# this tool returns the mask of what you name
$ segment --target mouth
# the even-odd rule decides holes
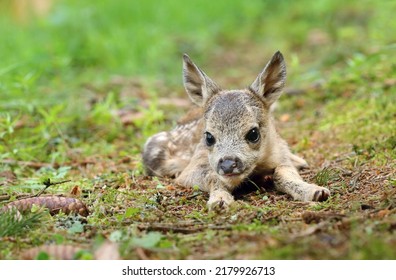
[[[228,185],[232,186],[236,186],[240,184],[245,178],[244,174],[242,173],[232,173],[230,174],[226,174],[220,175],[220,179]]]
[[[241,173],[233,173],[229,174],[225,174],[221,176],[228,177],[237,177],[241,175]]]
[[[239,185],[249,177],[251,173],[254,168],[254,166],[253,166],[249,169],[239,170],[235,170],[236,172],[226,174],[222,174],[218,173],[220,179],[225,183],[231,186],[235,186],[234,187]]]

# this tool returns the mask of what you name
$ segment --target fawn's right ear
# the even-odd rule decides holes
[[[187,54],[183,54],[183,80],[184,86],[189,96],[194,103],[200,106],[203,106],[209,98],[221,90],[219,86],[213,81],[200,69],[193,63]]]

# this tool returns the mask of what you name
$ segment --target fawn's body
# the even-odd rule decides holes
[[[187,186],[199,186],[201,190],[209,192],[210,196],[208,203],[209,208],[225,208],[234,201],[232,191],[244,181],[257,176],[273,175],[274,184],[277,190],[289,194],[296,200],[309,201],[319,201],[326,200],[330,194],[328,189],[304,182],[298,173],[298,169],[307,165],[303,159],[291,153],[286,142],[277,134],[271,114],[270,106],[278,99],[285,82],[286,70],[282,54],[277,52],[249,88],[240,90],[223,90],[190,60],[188,56],[184,56],[183,73],[185,88],[190,97],[200,108],[189,113],[187,118],[181,121],[176,128],[168,132],[161,132],[149,138],[145,145],[143,153],[143,160],[148,175],[175,177],[176,183]]]

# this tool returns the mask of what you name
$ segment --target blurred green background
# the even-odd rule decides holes
[[[50,78],[66,69],[78,71],[96,70],[100,74],[111,72],[132,75],[142,74],[163,78],[175,74],[178,67],[177,60],[184,51],[207,59],[211,53],[227,50],[235,50],[235,45],[260,44],[264,53],[271,53],[278,48],[287,54],[302,52],[311,44],[322,45],[312,55],[312,60],[324,59],[329,63],[335,63],[341,54],[350,55],[352,51],[367,51],[393,43],[394,30],[391,22],[394,5],[393,1],[274,1],[194,1],[184,2],[173,0],[162,3],[155,1],[72,1],[55,0],[47,13],[38,19],[20,15],[17,23],[3,12],[8,10],[2,6],[1,33],[3,40],[1,48],[2,64],[7,67],[23,67],[34,66],[43,77]],[[2,3],[16,3],[24,1],[2,0]]]
[[[26,89],[34,82],[41,85],[52,83],[59,87],[77,80],[101,80],[116,74],[166,80],[176,84],[180,82],[180,55],[185,52],[205,64],[220,53],[231,52],[233,56],[246,56],[246,51],[253,49],[255,52],[248,54],[263,64],[269,55],[279,49],[285,54],[290,65],[310,62],[310,68],[328,66],[352,59],[354,54],[361,52],[365,53],[394,47],[394,27],[391,18],[396,4],[392,1],[263,1],[259,0],[245,1],[193,1],[185,2],[173,0],[164,3],[156,1],[82,1],[40,0],[51,3],[49,10],[40,17],[17,14],[12,6],[19,2],[35,2],[2,0],[1,31],[2,42],[0,51],[1,55],[2,94],[17,93],[16,84]]]
[[[276,50],[281,50],[285,56],[288,68],[288,88],[306,88],[320,84],[325,89],[306,99],[315,102],[326,102],[354,91],[361,92],[360,97],[368,97],[366,85],[382,88],[395,73],[395,24],[392,19],[396,6],[395,1],[344,1],[338,0],[316,1],[280,1],[276,0],[224,1],[123,1],[1,0],[0,25],[0,100],[0,157],[8,159],[47,161],[61,163],[70,160],[69,151],[78,147],[82,155],[89,155],[113,149],[107,144],[121,138],[120,151],[138,155],[145,138],[158,130],[169,127],[184,108],[163,108],[163,97],[178,97],[186,99],[181,82],[181,55],[187,53],[216,80],[226,87],[242,87],[250,83]],[[119,118],[125,110],[133,126],[125,127],[125,121]],[[354,107],[358,103],[343,99]],[[390,97],[386,95],[382,103],[386,103]],[[177,104],[173,99],[166,103]],[[339,122],[345,123],[344,115]],[[122,141],[129,137],[131,142]],[[351,118],[359,114],[358,110]]]

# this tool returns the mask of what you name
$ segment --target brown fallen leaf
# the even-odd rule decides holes
[[[284,114],[280,116],[280,121],[282,122],[286,122],[290,120],[290,115],[288,114]]]
[[[389,215],[391,211],[387,209],[383,209],[385,210],[380,210],[377,214],[378,217],[382,219],[383,218]]]
[[[390,88],[395,86],[396,84],[396,79],[392,79],[392,78],[390,79],[386,79],[384,82],[384,88]]]
[[[306,102],[304,99],[297,99],[295,102],[295,106],[298,108],[303,108],[305,106]]]
[[[175,187],[171,185],[168,185],[165,187],[166,189],[171,191],[177,189]]]
[[[124,114],[121,116],[120,117],[121,123],[126,126],[134,124],[136,120],[140,120],[140,119],[144,118],[144,113],[142,112],[129,112],[131,113]]]
[[[81,194],[81,188],[77,185],[75,185],[72,189],[70,193],[71,195],[75,197],[79,197]]]

